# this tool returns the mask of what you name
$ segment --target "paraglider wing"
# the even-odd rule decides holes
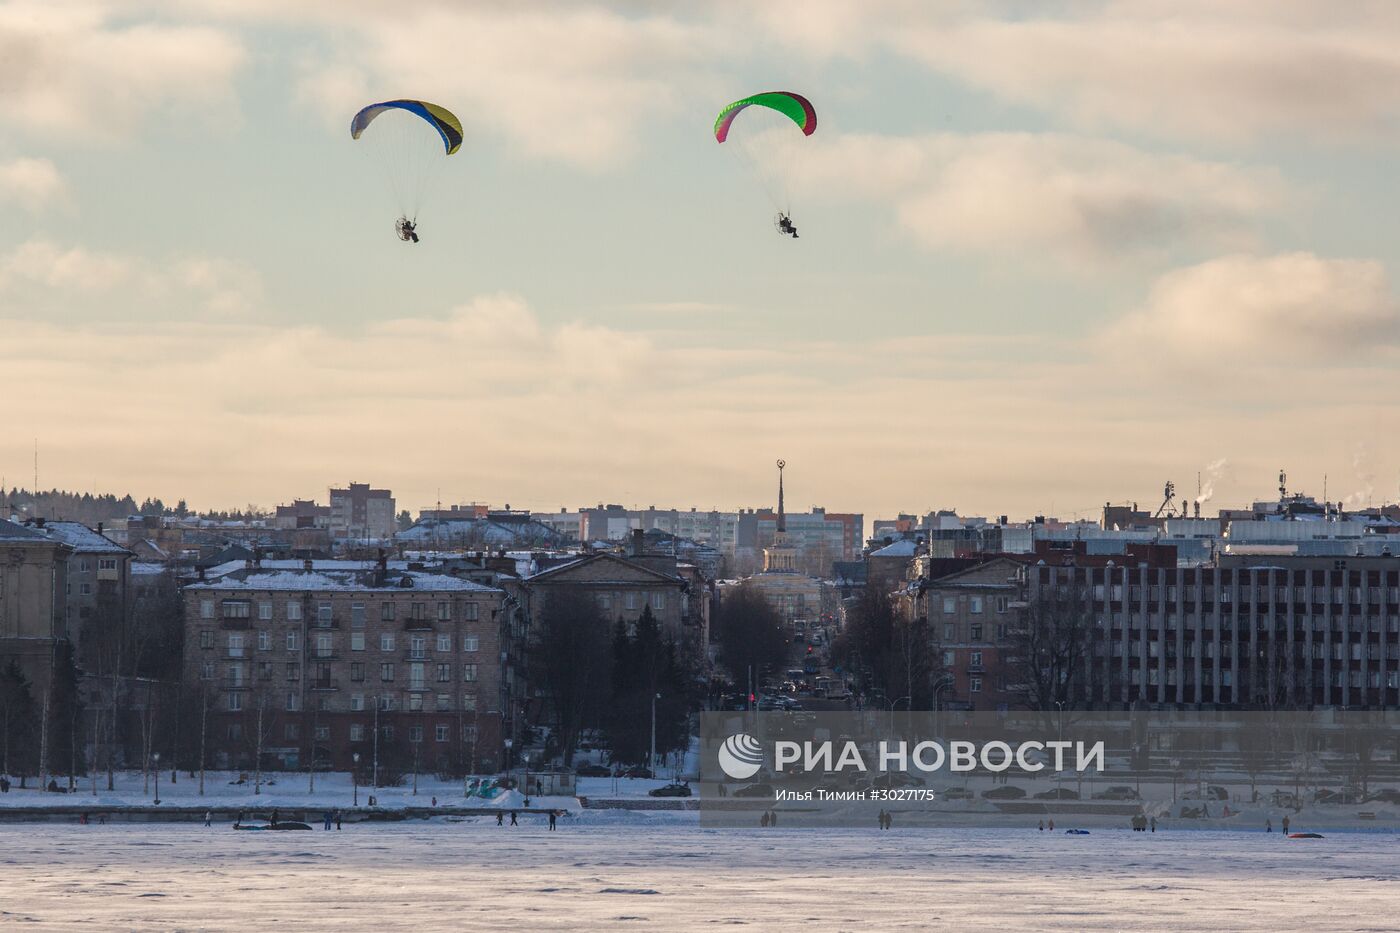
[[[717,142],[722,143],[726,141],[731,125],[741,111],[755,105],[772,109],[790,118],[807,137],[816,130],[817,120],[813,105],[803,96],[790,91],[760,93],[731,103],[721,111],[715,123],[714,132]]]
[[[441,106],[419,100],[401,99],[372,104],[359,111],[352,120],[351,129],[352,137],[357,140],[373,120],[382,113],[394,109],[403,110],[417,115],[429,123],[441,136],[447,156],[457,152],[463,141],[464,132],[460,121],[452,112]]]

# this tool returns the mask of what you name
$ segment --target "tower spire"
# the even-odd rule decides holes
[[[779,473],[778,506],[776,531],[780,534],[784,534],[786,530],[785,525],[784,493],[783,480],[783,471],[785,467],[785,460],[780,459],[776,462]]]

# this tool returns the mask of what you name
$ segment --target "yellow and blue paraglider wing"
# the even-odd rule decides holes
[[[457,152],[463,141],[464,132],[461,122],[452,112],[441,106],[420,100],[401,99],[372,104],[355,113],[351,126],[352,138],[358,139],[373,120],[382,113],[394,109],[404,110],[419,116],[435,129],[442,138],[447,156]]]

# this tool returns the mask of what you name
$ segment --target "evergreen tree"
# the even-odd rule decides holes
[[[38,759],[38,708],[33,695],[31,685],[14,657],[0,669],[0,773],[20,776],[22,787],[25,777],[37,773]]]
[[[63,640],[56,646],[48,729],[48,760],[50,773],[63,773],[72,778],[84,771],[82,755],[82,706],[80,692],[80,677],[71,643]]]

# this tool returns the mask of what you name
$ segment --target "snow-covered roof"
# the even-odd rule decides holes
[[[311,561],[311,570],[316,571],[373,571],[378,564],[375,560],[316,559]],[[302,559],[261,559],[256,569],[267,570],[301,571],[306,569],[306,561]],[[231,560],[205,569],[206,579],[224,576],[234,572],[248,569],[248,560]],[[410,562],[403,560],[389,560],[385,568],[392,571],[408,571]]]
[[[129,568],[132,576],[141,576],[145,575],[152,576],[159,575],[167,572],[170,568],[165,564],[160,562],[135,560],[130,563]]]
[[[0,539],[13,540],[41,541],[46,540],[45,536],[31,527],[7,520],[0,520]]]
[[[67,521],[47,521],[41,526],[36,523],[31,525],[19,525],[9,522],[0,523],[11,527],[10,533],[0,532],[5,537],[35,537],[63,543],[74,549],[76,553],[125,555],[130,553],[126,549],[79,522]],[[15,533],[12,529],[18,529],[31,533],[27,535]]]
[[[349,570],[313,569],[271,569],[264,563],[263,568],[235,570],[217,579],[190,584],[184,589],[206,591],[290,592],[319,591],[364,591],[393,592],[397,591],[489,593],[501,593],[499,589],[445,574],[416,571],[389,571],[378,582],[376,571],[360,568]]]
[[[904,539],[892,543],[878,550],[871,553],[870,557],[887,557],[891,558],[904,557],[912,558],[916,555],[917,545],[915,541]]]

